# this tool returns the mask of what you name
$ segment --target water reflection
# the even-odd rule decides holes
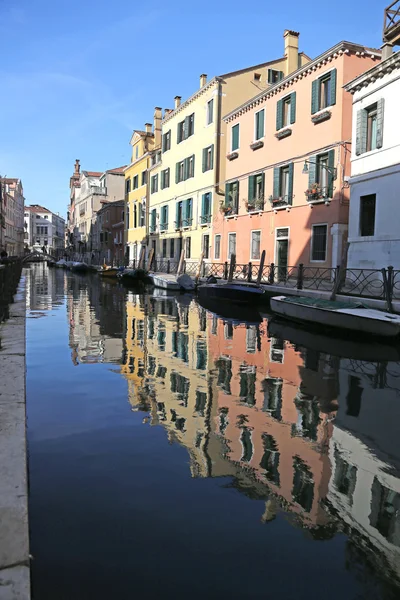
[[[377,360],[362,360],[367,350],[318,336],[314,338],[286,327],[268,329],[267,321],[249,324],[218,318],[189,297],[168,298],[162,295],[138,295],[106,282],[59,273],[44,275],[31,271],[30,309],[43,308],[55,288],[53,306],[65,293],[73,364],[117,363],[128,385],[128,399],[133,411],[143,412],[143,427],[157,426],[165,428],[169,443],[182,445],[187,449],[191,476],[195,478],[230,478],[231,486],[248,497],[265,501],[257,519],[267,528],[281,515],[296,527],[300,527],[311,540],[327,540],[346,534],[347,540],[342,568],[355,574],[361,597],[394,598],[400,591],[400,454],[397,419],[400,414],[400,362],[386,360],[398,353],[392,348],[375,349]],[[356,357],[340,356],[341,347],[346,356],[351,349]]]

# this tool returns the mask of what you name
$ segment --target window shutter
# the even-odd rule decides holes
[[[279,197],[280,193],[280,169],[281,168],[278,167],[274,168],[273,183],[273,198],[275,199]]]
[[[227,183],[225,189],[225,206],[228,206],[230,202],[230,197],[231,185],[233,184],[229,183]]]
[[[249,204],[254,198],[255,194],[255,176],[249,176],[248,181],[248,200]]]
[[[272,69],[268,69],[268,75],[267,79],[268,83],[271,83],[272,77]]]
[[[177,229],[179,226],[179,202],[176,202],[176,218],[175,225]]]
[[[210,165],[211,169],[213,169],[214,165],[214,144],[212,144],[211,148]]]
[[[169,208],[167,204],[164,208],[164,226],[167,226],[168,224],[168,216]]]
[[[202,154],[202,172],[204,173],[206,170],[206,164],[207,152],[207,148],[204,148]]]
[[[295,123],[296,119],[296,92],[293,92],[291,95],[290,108],[290,122],[291,124]]]
[[[292,162],[290,163],[289,164],[289,176],[288,195],[288,204],[292,204],[293,202],[293,189],[294,163]]]
[[[153,232],[155,231],[156,225],[156,209],[153,209],[152,212],[151,219],[151,223]]]
[[[264,198],[265,195],[265,174],[263,171],[262,176],[262,194]]]
[[[309,156],[308,169],[309,167],[309,172],[308,187],[311,188],[312,186],[316,181],[316,167],[317,157],[318,156],[314,155],[310,157]]]
[[[258,136],[259,138],[263,137],[264,133],[264,123],[265,111],[264,109],[260,111],[259,122],[259,129]]]
[[[384,114],[384,98],[380,98],[377,102],[377,133],[376,144],[377,148],[382,148],[383,144],[383,136]]]
[[[311,113],[314,114],[319,110],[319,79],[317,79],[312,82],[311,109]]]
[[[333,69],[331,73],[331,92],[330,105],[332,106],[336,104],[336,98],[337,78],[337,69]]]
[[[184,161],[184,180],[187,180],[188,176],[189,164],[189,158],[185,158]]]
[[[204,220],[205,214],[205,200],[206,194],[203,194],[202,196],[201,213],[201,217],[203,217],[200,222],[202,225],[205,221],[205,218]]]
[[[165,152],[165,134],[163,134],[162,139],[162,151]]]
[[[178,123],[177,128],[177,141],[178,145],[182,140],[181,135],[181,130],[180,123]]]
[[[193,154],[191,158],[192,158],[193,171],[193,175],[192,175],[194,178],[195,170],[195,154]],[[188,165],[188,170],[189,168],[189,163]]]
[[[283,101],[282,99],[277,102],[276,125],[276,130],[279,130],[283,125]]]
[[[161,179],[160,183],[161,189],[164,189],[164,175],[165,175],[164,171],[161,171]]]
[[[187,139],[188,138],[189,126],[189,116],[186,116],[184,122],[184,134],[183,139]]]
[[[182,216],[183,226],[187,226],[187,225],[186,221],[188,217],[187,212],[188,204],[188,200],[184,200],[182,204]]]
[[[162,229],[164,222],[164,207],[161,207],[160,216],[160,229]]]
[[[278,77],[278,81],[281,81],[284,77],[284,72],[282,71],[277,72],[279,73]]]
[[[328,165],[329,169],[328,174],[328,192],[329,198],[333,198],[333,171],[335,163],[335,151],[331,149],[328,153]]]
[[[176,175],[175,179],[176,183],[179,183],[179,166],[180,162],[176,163]]]

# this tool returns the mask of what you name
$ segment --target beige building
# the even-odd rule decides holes
[[[0,189],[0,250],[5,250],[9,256],[22,256],[24,247],[24,205],[25,201],[23,193],[23,189],[21,180],[16,178],[2,178],[0,181],[1,188]]]
[[[149,172],[149,226],[150,244],[158,258],[178,261],[182,248],[187,259],[198,259],[202,251],[206,260],[211,259],[211,224],[213,215],[224,198],[225,164],[228,144],[226,124],[221,117],[262,91],[267,89],[309,61],[308,57],[298,49],[298,32],[284,31],[284,55],[280,58],[215,77],[208,81],[206,74],[200,75],[200,88],[182,104],[180,96],[175,96],[175,106],[173,110],[166,109],[161,120],[161,109],[155,109],[155,134],[158,119],[161,121],[161,143],[155,149]]]

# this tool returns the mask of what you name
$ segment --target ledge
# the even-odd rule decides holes
[[[290,128],[286,128],[276,133],[275,136],[278,140],[283,139],[292,135],[292,129]]]
[[[262,148],[264,146],[264,142],[261,140],[257,140],[259,141],[253,142],[254,143],[250,144],[250,147],[252,150],[256,150]]]
[[[318,124],[319,123],[330,119],[332,114],[331,111],[327,110],[324,111],[312,116],[311,120],[314,124]]]
[[[228,154],[227,153],[227,158],[230,162],[231,161],[235,159],[238,158],[239,155],[238,152],[234,151],[236,152],[232,152]]]

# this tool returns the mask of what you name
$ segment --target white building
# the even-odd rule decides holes
[[[400,186],[400,121],[398,108],[400,95],[400,52],[397,52],[350,82],[344,88],[353,95],[353,114],[351,170],[350,184],[351,188],[349,224],[349,238],[348,267],[359,269],[379,269],[391,265],[400,270],[400,235],[398,219],[399,192]]]
[[[41,251],[44,246],[49,254],[60,255],[64,252],[65,244],[65,220],[58,214],[53,213],[44,207],[37,205],[25,206],[25,243],[29,250],[37,250]]]

